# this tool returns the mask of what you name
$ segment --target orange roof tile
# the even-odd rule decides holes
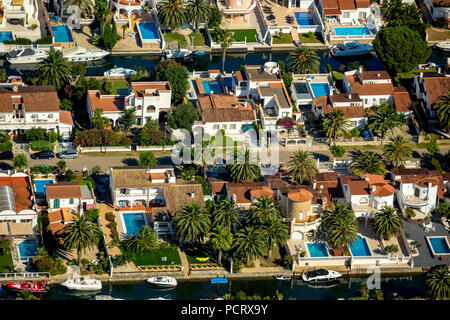
[[[60,119],[60,123],[62,123],[69,124],[73,126],[74,125],[72,115],[70,111],[60,110],[59,112],[60,116],[59,121]]]
[[[15,205],[17,212],[27,209],[32,209],[33,203],[31,199],[31,187],[28,181],[28,177],[0,177],[0,185],[8,186],[12,189],[14,193],[14,197]]]
[[[255,115],[251,104],[236,100],[234,96],[229,95],[209,94],[211,95],[201,96],[198,99],[199,112],[204,122],[236,122],[248,120],[255,120]]]
[[[46,185],[47,194],[49,199],[65,199],[76,198],[80,199],[81,197],[81,188],[79,183],[75,182],[60,182],[62,183],[58,183],[50,184]]]
[[[400,87],[403,89],[396,89],[399,87],[395,87],[395,90],[393,94],[393,98],[394,102],[397,112],[408,112],[412,111],[411,107],[412,103],[408,92],[404,87]]]
[[[313,198],[313,194],[309,191],[305,189],[294,189],[296,190],[289,191],[288,194],[288,198],[293,201],[296,202],[304,202],[311,201]]]
[[[89,90],[88,95],[91,105],[92,111],[98,108],[102,109],[105,112],[122,112],[125,106],[125,97],[117,95],[113,96],[114,95],[101,95],[99,90]]]

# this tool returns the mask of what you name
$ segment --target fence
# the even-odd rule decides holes
[[[138,146],[137,144],[136,149],[136,151],[170,151],[176,147],[172,146]]]
[[[13,279],[26,279],[31,278],[35,279],[44,278],[50,278],[50,273],[48,272],[24,272],[22,273],[0,273],[0,280]]]
[[[103,232],[103,228],[101,222],[100,217],[97,217],[97,223],[100,231],[102,232],[103,236],[102,238],[104,247],[105,248],[106,256],[108,257],[110,273],[110,277],[114,276],[113,275],[113,266],[110,254],[109,253],[108,246],[105,236]]]
[[[114,152],[127,151],[131,151],[131,146],[127,147],[123,146],[102,146],[98,147],[80,147],[80,153],[97,152]]]

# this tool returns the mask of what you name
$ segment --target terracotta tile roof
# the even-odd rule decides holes
[[[56,92],[52,86],[20,86],[16,93],[9,88],[4,87],[0,88],[0,112],[5,113],[14,112],[14,107],[13,103],[23,103],[26,112],[43,112],[58,111],[60,110],[58,97]]]
[[[61,223],[54,223],[49,225],[50,231],[54,234],[52,235],[57,236],[62,235],[65,224]]]
[[[395,87],[394,89],[393,98],[394,102],[397,112],[408,112],[412,111],[411,107],[412,103],[408,92],[404,87]]]
[[[444,77],[424,77],[423,80],[425,84],[426,91],[430,105],[433,106],[433,105],[438,98],[442,95],[447,93],[450,89],[450,77]]]
[[[340,177],[341,183],[344,185],[348,185],[351,195],[369,195],[370,191],[369,186],[369,182],[356,176],[342,176],[344,177]]]
[[[438,7],[448,7],[446,8],[450,7],[450,0],[432,0],[433,6]]]
[[[255,120],[255,113],[250,103],[246,103],[241,101],[237,101],[235,97],[230,95],[209,94],[211,95],[201,96],[198,99],[198,108],[203,121],[208,122],[235,122]]]
[[[263,197],[263,196],[272,197],[274,196],[274,193],[272,189],[268,187],[264,186],[265,187],[255,187],[250,189],[250,194],[252,197],[257,199]]]
[[[375,186],[375,191],[371,191],[372,194],[379,197],[384,197],[393,195],[395,192],[395,188],[392,186],[388,184],[374,184],[369,187]]]
[[[60,114],[59,121],[60,123],[69,124],[73,126],[74,125],[72,115],[70,111],[60,110],[59,113]]]
[[[339,9],[339,5],[337,0],[322,0],[322,5],[324,9]]]
[[[391,80],[391,78],[387,71],[379,70],[381,71],[364,71],[360,72],[361,78],[362,76],[363,81],[368,80]]]
[[[236,77],[238,81],[243,81],[244,79],[244,73],[241,71],[236,71]]]
[[[290,185],[296,185],[289,177],[273,176],[264,176],[264,181],[266,185],[270,188],[275,190],[280,188],[289,186]]]
[[[101,95],[99,90],[89,90],[88,95],[91,105],[93,111],[98,108],[102,109],[105,112],[122,112],[125,106],[125,97],[118,95]]]
[[[354,1],[355,0],[338,0],[339,8],[339,9],[344,10],[355,10],[356,8]]]
[[[151,91],[149,93],[145,93],[145,95],[159,95],[157,91],[170,91],[171,89],[170,83],[167,81],[163,82],[159,82],[155,81],[153,82],[131,82],[132,91],[136,93],[139,92],[144,92],[147,90]]]
[[[371,4],[370,1],[371,0],[355,0],[356,7],[359,8],[369,8]]]
[[[213,195],[226,194],[226,190],[225,185],[230,182],[229,181],[216,178],[212,177],[208,177],[208,180],[211,186]]]
[[[324,113],[325,115],[335,109],[342,111],[346,119],[359,118],[365,118],[366,116],[366,112],[363,106],[342,107],[337,107],[333,108],[332,106],[327,104],[323,108]]]
[[[81,189],[79,183],[75,182],[61,182],[63,183],[58,183],[50,184],[46,185],[47,194],[49,199],[65,199],[76,198],[81,199],[82,195],[81,194]]]
[[[323,201],[332,202],[326,189],[322,190],[323,189],[314,189],[311,185],[305,186],[291,185],[289,186],[280,188],[279,191],[282,194],[288,197],[293,196],[295,200],[296,196],[298,196],[299,200],[309,199],[309,194],[313,195],[312,196],[311,203],[313,204],[317,204],[319,203],[324,204]],[[302,197],[294,194],[299,192],[304,195]],[[298,191],[303,190],[305,191]]]
[[[277,105],[281,108],[292,108],[292,105],[288,94],[284,85],[285,84],[281,82],[279,83],[271,83],[267,86],[258,86],[257,89],[260,95],[263,96],[267,97],[272,96],[276,96]]]
[[[378,175],[364,175],[363,177],[355,176],[350,176],[340,177],[341,183],[348,186],[350,190],[350,195],[366,195],[373,194],[380,197],[390,196],[395,193],[395,188],[387,183],[388,181],[384,179],[384,176]],[[375,191],[372,191],[372,186],[375,186]],[[368,180],[365,179],[368,178]]]
[[[157,166],[145,167],[136,166],[128,167],[115,167],[111,168],[111,174],[116,188],[128,188],[151,187],[162,187],[167,185],[167,183],[153,183],[150,181],[149,170],[154,169],[160,169],[173,170],[173,167],[169,165],[155,165]],[[183,182],[177,182],[177,184],[183,184]]]
[[[164,180],[168,178],[168,177],[167,173],[150,173],[150,180]]]
[[[251,203],[250,191],[252,188],[259,187],[263,187],[266,185],[262,182],[250,182],[246,183],[230,183],[226,185],[230,198],[233,199],[233,195],[236,195],[236,203],[239,204]]]
[[[341,14],[341,10],[337,9],[325,9],[323,10],[325,15],[339,15]]]
[[[61,210],[58,210],[48,213],[48,217],[50,225],[59,222],[63,222],[64,220],[64,218]]]
[[[336,93],[331,96],[331,100],[334,102],[338,103],[349,102],[347,103],[354,102],[362,102],[362,100],[358,94],[358,93],[353,92],[355,93],[348,94],[350,93],[344,93],[338,94]]]
[[[0,177],[0,185],[5,186],[9,186],[13,190],[14,194],[15,208],[16,206],[17,213],[23,210],[28,209],[32,209],[33,203],[31,199],[31,187],[28,181],[28,177]]]
[[[337,172],[331,171],[333,172],[327,172],[317,173],[315,179],[318,181],[324,182],[327,181],[338,181],[339,174]]]
[[[368,84],[363,84],[360,82],[357,74],[351,75],[346,75],[347,82],[351,85],[353,93],[361,95],[388,95],[393,93],[394,89],[393,84],[391,83]],[[364,80],[368,80],[365,77]]]
[[[305,189],[295,189],[288,192],[288,198],[293,201],[296,202],[304,202],[311,201],[313,198],[313,194],[309,191]]]

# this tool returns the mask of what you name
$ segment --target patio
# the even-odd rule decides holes
[[[373,256],[381,256],[386,255],[386,254],[378,237],[373,231],[371,222],[369,221],[366,226],[364,222],[359,222],[358,227],[358,235],[360,235],[364,238],[366,239],[368,245],[371,252]],[[394,243],[398,246],[399,246],[398,242],[394,239],[393,243]]]
[[[306,9],[298,8],[288,8],[284,6],[277,5],[275,2],[268,0],[263,0],[259,2],[264,16],[264,18],[269,26],[286,26],[293,27],[297,28],[298,24],[295,18],[295,12],[309,12],[309,10],[305,8]]]

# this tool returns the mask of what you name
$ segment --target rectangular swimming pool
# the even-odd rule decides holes
[[[372,34],[371,33],[367,26],[353,26],[351,27],[334,27],[334,32],[335,30],[336,35],[340,36],[353,35],[360,35],[362,36],[363,34],[368,35]]]
[[[73,38],[71,32],[71,30],[65,25],[56,25],[58,26],[53,26],[51,27],[52,29],[54,40],[56,42],[73,42]]]
[[[447,237],[443,236],[430,236],[432,237],[427,237],[427,239],[432,250],[433,255],[450,255],[450,248]]]
[[[328,251],[328,250],[325,243],[321,242],[317,243],[307,243],[308,250],[310,255],[310,257],[325,257],[329,256]]]
[[[11,31],[0,31],[0,43],[2,43],[7,40],[13,40],[13,36]]]
[[[45,195],[45,185],[53,183],[53,180],[35,180],[34,185],[35,183],[35,195],[37,196],[44,197]]]
[[[313,92],[313,94],[315,98],[328,95],[330,93],[330,89],[328,83],[310,83],[311,88]]]
[[[310,12],[295,12],[294,14],[298,25],[315,25],[314,19],[313,18]]]
[[[357,240],[354,244],[350,246],[350,249],[352,256],[372,256],[371,253],[371,252],[367,243],[367,240],[359,236],[358,236]]]
[[[140,22],[137,24],[141,35],[143,39],[159,39],[158,31],[156,26],[154,23],[146,22]]]
[[[22,260],[26,260],[29,258],[35,257],[37,254],[37,245],[35,240],[31,239],[27,239],[18,244],[18,246],[20,254],[20,259]]]
[[[139,232],[142,227],[147,225],[146,220],[144,216],[144,213],[122,213],[123,218],[125,225],[126,231],[125,233],[129,235],[136,234]]]
[[[205,94],[214,94],[223,93],[223,91],[218,81],[214,80],[213,81],[209,80],[201,81]]]

